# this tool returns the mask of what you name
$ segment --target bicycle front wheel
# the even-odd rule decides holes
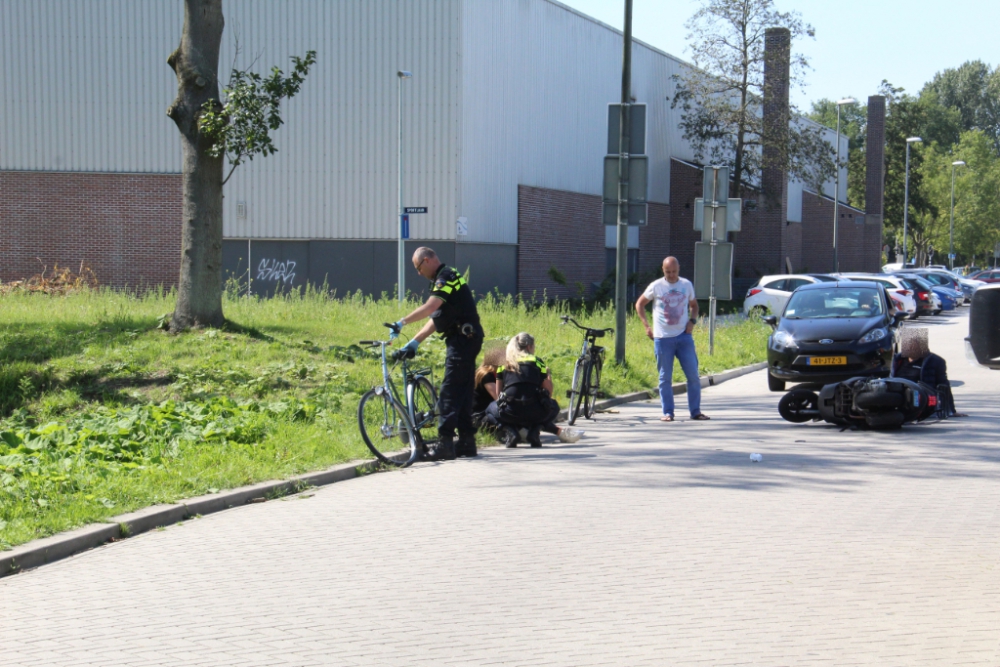
[[[358,421],[362,436],[367,446],[380,461],[389,465],[403,467],[409,466],[419,458],[419,450],[417,437],[404,408],[386,392],[378,388],[369,391],[361,399],[358,410]]]
[[[425,377],[420,376],[411,381],[412,388],[408,387],[410,392],[408,396],[412,406],[413,422],[416,431],[423,442],[435,441],[435,430],[437,426],[438,408],[437,409],[438,396],[431,382]]]
[[[568,413],[568,424],[572,426],[581,413],[587,393],[587,377],[590,371],[590,361],[578,360],[574,372],[572,383]]]

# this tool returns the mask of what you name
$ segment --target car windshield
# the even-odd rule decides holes
[[[918,287],[924,290],[931,290],[933,286],[928,282],[922,278],[914,276],[912,280]]]
[[[831,288],[798,291],[793,294],[786,307],[783,317],[793,319],[846,318],[862,317],[866,318],[883,314],[882,305],[877,290],[870,288],[829,287]]]

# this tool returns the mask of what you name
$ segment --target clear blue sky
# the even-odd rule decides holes
[[[852,95],[861,100],[876,92],[881,80],[886,79],[914,94],[940,70],[959,65],[967,60],[980,59],[995,67],[1000,61],[1000,1],[990,0],[776,0],[776,6],[781,11],[797,10],[816,30],[816,39],[793,44],[810,59],[813,70],[808,73],[805,90],[792,90],[792,101],[806,112],[814,100]],[[635,38],[685,60],[690,60],[684,24],[700,4],[695,0],[633,0],[633,32]],[[559,0],[565,4],[619,29],[623,27],[624,0]]]

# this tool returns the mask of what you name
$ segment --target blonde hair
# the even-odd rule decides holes
[[[519,362],[530,355],[529,350],[534,346],[535,340],[531,335],[525,332],[522,332],[511,338],[506,348],[506,363],[505,370],[507,369],[519,372]]]

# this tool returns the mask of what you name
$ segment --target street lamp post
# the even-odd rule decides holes
[[[909,165],[910,147],[912,143],[922,142],[921,137],[911,137],[906,139],[905,181],[904,190],[904,217],[903,256],[903,268],[905,268],[907,263],[908,206],[909,178]]]
[[[955,194],[955,172],[957,166],[964,166],[967,164],[963,161],[954,161],[952,165],[951,203],[950,228],[949,241],[949,265],[950,269],[954,270],[954,216]]]
[[[834,219],[833,230],[834,273],[839,273],[839,208],[840,162],[840,137],[841,115],[841,107],[846,104],[853,104],[856,100],[853,98],[845,98],[837,101],[837,133],[836,137],[837,159],[835,164],[836,178],[836,182],[833,200],[833,215]]]
[[[397,216],[398,238],[398,302],[403,302],[405,298],[405,260],[404,215],[403,190],[403,158],[402,83],[404,79],[409,79],[413,76],[410,71],[397,71],[398,124],[398,149]]]

